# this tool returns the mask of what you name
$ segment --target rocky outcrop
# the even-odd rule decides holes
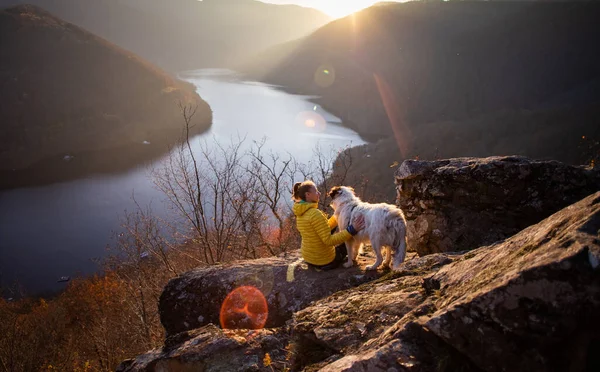
[[[323,367],[323,371],[385,371],[391,369],[406,371],[457,370],[514,371],[582,371],[598,362],[600,333],[600,255],[600,194],[599,192],[502,242],[456,256],[437,254],[406,262],[401,271],[377,283],[360,286],[320,301],[294,315],[293,334],[305,344],[320,345],[339,359]]]
[[[296,371],[476,371],[593,371],[600,367],[600,259],[600,191],[501,242],[461,254],[443,253],[407,260],[399,270],[357,287],[339,291],[295,312],[291,321],[281,328],[256,331],[223,331],[211,326],[170,336],[164,348],[123,363],[119,371],[195,370]],[[340,269],[327,273],[318,273],[318,277],[331,273],[343,276],[348,270]],[[307,291],[300,280],[296,283]]]
[[[462,158],[434,161],[407,160],[403,162],[396,172],[398,203],[405,213],[408,224],[408,245],[420,255],[441,252],[469,250],[504,239],[539,221],[600,189],[600,171],[584,167],[571,166],[555,161],[538,161],[516,156],[482,158]]]
[[[262,370],[273,371],[269,368],[265,369],[265,364],[270,364],[278,370],[285,368],[288,354],[286,347],[289,338],[286,331],[265,329],[249,331],[245,330],[223,330],[211,324],[193,331],[185,332],[167,340],[165,347],[124,362],[117,368],[117,372],[148,371],[220,371],[225,372],[236,371],[258,371]]]
[[[359,257],[359,265],[349,269],[340,269],[328,271],[321,271],[308,266],[301,258],[298,250],[287,255],[264,259],[243,261],[227,265],[222,265],[196,269],[171,280],[164,289],[159,302],[159,309],[161,321],[169,336],[209,324],[220,324],[220,314],[222,305],[229,294],[237,288],[250,286],[256,288],[264,295],[268,308],[268,314],[259,314],[262,310],[250,311],[249,317],[267,317],[265,327],[276,327],[281,326],[292,317],[293,313],[307,306],[313,301],[326,297],[338,291],[350,288],[375,279],[382,275],[382,272],[366,272],[363,267],[372,263],[374,257]],[[241,324],[250,320],[242,316],[236,322]]]
[[[600,366],[600,217],[600,191],[576,203],[570,203],[600,188],[598,171],[551,162],[533,161],[518,157],[481,159],[453,159],[435,162],[406,161],[397,171],[398,201],[410,219],[409,237],[423,220],[436,227],[427,229],[429,234],[444,237],[437,240],[430,237],[418,243],[434,245],[429,251],[477,248],[468,252],[431,254],[409,259],[395,272],[365,273],[364,266],[374,258],[361,256],[359,267],[320,272],[303,264],[298,252],[283,256],[195,270],[172,280],[165,289],[160,300],[161,319],[168,335],[165,346],[122,364],[120,371],[191,370],[304,371],[591,371]],[[223,321],[222,303],[238,288],[257,288],[268,310],[266,328],[258,330],[220,330],[216,325]],[[251,325],[256,303],[234,301],[233,313],[244,312],[231,323],[240,327]],[[443,245],[438,243],[453,240],[455,244]]]

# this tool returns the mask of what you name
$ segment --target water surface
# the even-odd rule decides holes
[[[153,212],[162,216],[167,216],[162,194],[154,188],[148,169],[162,160],[158,160],[151,164],[146,164],[120,174],[90,176],[84,179],[40,187],[25,188],[0,192],[0,284],[7,285],[17,280],[31,294],[62,289],[65,285],[56,282],[59,277],[91,274],[99,269],[93,259],[104,257],[113,232],[119,231],[119,217],[125,210],[134,211],[135,207],[132,194],[142,207],[151,203]],[[193,138],[194,150],[198,151],[200,142],[213,137],[220,141],[229,141],[232,136],[245,137],[247,144],[268,137],[265,149],[280,152],[288,152],[301,162],[310,161],[314,147],[318,140],[324,147],[342,147],[364,143],[356,133],[340,125],[340,120],[310,101],[308,97],[292,95],[265,84],[238,80],[238,76],[226,70],[199,70],[181,74],[180,77],[194,84],[202,98],[208,102],[213,111],[213,124],[209,132]]]

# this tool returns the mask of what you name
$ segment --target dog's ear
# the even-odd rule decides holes
[[[330,199],[335,199],[336,196],[340,193],[341,193],[341,187],[337,186],[336,186],[332,188],[331,189],[328,195],[332,198]]]

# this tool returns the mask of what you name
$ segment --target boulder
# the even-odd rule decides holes
[[[465,371],[600,371],[600,209],[599,191],[504,240],[466,252],[431,254],[406,260],[397,271],[366,273],[363,268],[374,260],[373,256],[359,257],[360,266],[321,273],[303,265],[298,252],[283,256],[195,270],[171,281],[165,289],[160,301],[161,318],[168,334],[164,347],[122,363],[117,371],[317,371]],[[269,311],[266,328],[258,330],[223,330],[218,327],[220,306],[229,293],[240,287],[251,286],[262,290]]]
[[[380,343],[379,339],[402,328],[419,316],[432,311],[432,305],[428,298],[428,292],[423,289],[423,278],[433,274],[443,266],[450,264],[460,256],[453,257],[446,254],[434,254],[404,262],[398,271],[371,283],[337,293],[295,314],[292,329],[295,347],[298,351],[293,361],[294,370],[301,370],[306,367],[310,370],[337,371],[343,370],[364,371],[387,371],[400,366],[404,368],[398,370],[425,371],[435,371],[437,360],[443,354],[456,353],[447,345],[438,341],[443,346],[436,349],[434,355],[427,353],[417,344],[400,343],[396,341]],[[319,348],[325,354],[319,361],[311,351]],[[467,358],[459,357],[461,367],[466,372],[465,366],[470,364]]]
[[[213,325],[208,325],[196,330],[181,333],[174,337],[169,338],[163,348],[151,351],[134,359],[126,360],[117,368],[116,372],[167,371],[189,371],[200,372],[204,371],[219,372],[241,371],[272,372],[274,367],[280,370],[286,367],[288,352],[286,348],[288,341],[287,333],[282,330],[263,329],[259,330],[223,330]]]
[[[595,192],[600,190],[600,171],[581,166],[573,166],[554,161],[538,161],[516,156],[482,158],[461,158],[433,161],[405,160],[396,172],[397,202],[406,215],[408,227],[408,247],[421,255],[440,252],[469,250],[504,239]]]
[[[399,271],[373,282],[330,296],[295,314],[291,332],[306,351],[317,346],[330,351],[322,361],[310,360],[302,366],[317,367],[324,371],[551,371],[593,371],[600,367],[600,239],[600,191],[526,229],[506,241],[458,255],[435,254],[405,262]]]
[[[523,231],[505,242],[481,249],[450,267],[441,268],[430,280],[440,288],[439,298],[434,301],[437,311],[428,318],[420,320],[424,327],[461,352],[486,371],[521,370],[577,370],[594,339],[600,339],[600,193],[596,193],[580,202]]]
[[[252,296],[264,296],[269,314],[260,314],[249,312],[259,317],[266,317],[265,327],[276,327],[281,326],[292,317],[293,313],[307,306],[313,301],[326,297],[338,291],[353,287],[380,277],[385,271],[366,272],[364,267],[375,260],[373,255],[359,256],[358,265],[350,269],[340,268],[328,271],[317,270],[302,261],[299,250],[287,254],[270,258],[242,261],[229,264],[195,269],[171,280],[164,289],[159,301],[160,318],[168,336],[212,323],[219,326],[221,307],[228,295],[238,287],[253,287],[259,290]],[[241,327],[247,327],[247,318],[241,317],[234,321]]]

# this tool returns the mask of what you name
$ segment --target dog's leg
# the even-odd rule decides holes
[[[383,264],[384,267],[388,267],[388,265],[391,269],[390,261],[391,263],[392,254],[392,250],[391,246],[384,246],[383,249],[385,249],[385,254],[386,252],[385,258]]]
[[[363,243],[361,242],[357,242],[354,244],[353,261],[356,261],[359,254],[360,253],[363,251]]]
[[[375,252],[376,256],[376,260],[374,264],[366,267],[366,270],[376,270],[381,264],[383,260],[382,251],[381,253],[382,247],[382,246],[379,241],[375,241],[371,240],[371,244],[374,252]]]
[[[356,255],[354,248],[354,241],[352,238],[350,241],[346,241],[345,243],[347,250],[347,254],[348,254],[347,258],[347,262],[342,265],[346,268],[352,267],[353,265],[354,256]]]

